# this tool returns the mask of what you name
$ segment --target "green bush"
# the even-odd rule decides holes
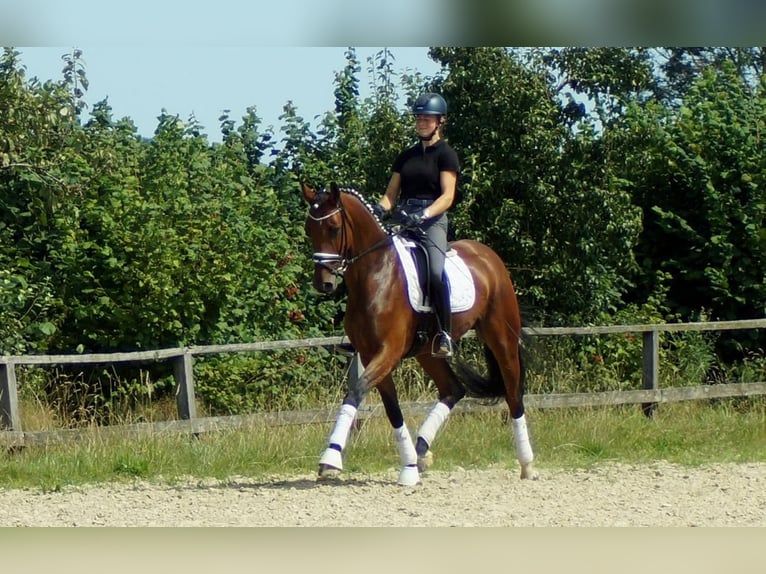
[[[200,401],[202,410],[213,416],[243,414],[260,411],[297,410],[325,405],[338,405],[346,389],[346,363],[343,357],[332,354],[321,348],[231,354],[219,357],[200,357],[195,360],[194,370],[196,394]]]

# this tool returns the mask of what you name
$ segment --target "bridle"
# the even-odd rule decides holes
[[[347,228],[350,224],[349,219],[342,201],[339,196],[337,208],[323,216],[316,216],[312,215],[311,210],[316,209],[320,206],[322,202],[318,201],[312,204],[308,213],[308,217],[315,221],[320,222],[330,218],[339,213],[341,216],[341,228],[340,232],[341,236],[339,253],[314,252],[311,258],[315,264],[324,267],[333,275],[337,277],[342,277],[348,267],[369,253],[389,243],[391,239],[388,235],[383,239],[353,256],[349,256],[349,248],[347,244]]]
[[[342,277],[349,264],[349,257],[336,253],[314,252],[311,258],[315,264],[326,268],[334,276]],[[308,217],[315,221],[320,222],[330,218],[339,213],[341,214],[341,247],[340,252],[348,252],[346,245],[347,241],[346,223],[347,217],[340,200],[338,207],[329,213],[319,217],[312,215],[311,210],[317,208],[322,204],[319,202],[314,203],[309,210]]]

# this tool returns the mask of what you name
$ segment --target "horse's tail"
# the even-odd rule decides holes
[[[480,399],[499,399],[506,396],[506,389],[498,361],[485,343],[483,349],[487,367],[487,376],[482,375],[478,372],[464,360],[457,358],[453,364],[455,373],[459,382],[465,390],[467,396]],[[524,347],[520,344],[520,388],[523,396],[525,386],[525,374]],[[526,336],[522,335],[522,340],[527,340]]]

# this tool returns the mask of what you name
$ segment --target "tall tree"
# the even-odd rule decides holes
[[[620,146],[625,177],[632,179],[634,200],[644,211],[644,229],[636,251],[642,270],[638,289],[654,289],[653,282],[664,281],[669,287],[668,306],[673,314],[684,319],[694,319],[700,315],[723,320],[763,317],[766,312],[766,279],[763,271],[766,260],[766,205],[762,133],[766,120],[766,111],[763,82],[754,93],[732,61],[722,61],[703,70],[684,96],[677,110],[656,104],[632,107],[625,116]]]
[[[606,155],[593,129],[582,129],[577,137],[572,137],[550,72],[541,59],[499,48],[436,48],[431,53],[449,70],[440,87],[450,103],[448,137],[462,157],[464,172],[461,184],[465,199],[455,212],[457,236],[477,238],[495,248],[513,272],[523,301],[536,310],[537,320],[550,323],[591,321],[618,306],[627,287],[625,276],[634,264],[631,253],[640,225],[638,210],[633,209],[623,183],[611,173]]]

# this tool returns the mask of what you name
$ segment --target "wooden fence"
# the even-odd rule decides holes
[[[199,346],[138,352],[73,355],[0,356],[0,430],[0,444],[15,446],[63,441],[80,436],[84,431],[72,430],[46,431],[24,431],[18,408],[18,396],[15,365],[108,364],[127,362],[174,361],[178,420],[161,422],[101,427],[102,433],[121,435],[174,432],[200,433],[234,427],[258,421],[274,425],[328,422],[334,420],[337,407],[324,410],[218,417],[198,417],[194,387],[193,358],[200,355],[270,351],[286,349],[326,347],[342,351],[343,336],[306,339],[222,345]],[[536,408],[578,407],[629,404],[641,404],[646,414],[651,414],[658,404],[688,400],[762,395],[766,394],[766,382],[733,383],[659,389],[659,359],[660,335],[664,332],[741,330],[766,328],[766,319],[740,321],[552,328],[524,328],[525,334],[533,337],[550,336],[585,336],[630,333],[640,333],[643,341],[642,390],[563,394],[530,394],[525,397],[526,406]],[[467,399],[456,405],[456,411],[473,412],[505,407],[486,405]],[[363,369],[357,355],[348,352],[350,378],[358,377]],[[403,410],[411,414],[425,413],[432,403],[404,403]],[[358,413],[361,419],[382,414],[381,406],[363,406]]]

